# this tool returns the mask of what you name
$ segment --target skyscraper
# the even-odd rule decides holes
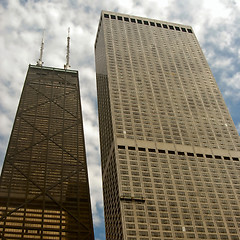
[[[3,167],[0,184],[0,239],[80,239],[94,240],[88,178],[85,151],[78,76],[78,72],[74,70],[29,65],[29,67],[11,135]]]
[[[209,67],[200,47],[192,28],[188,26],[117,13],[102,11],[95,46],[100,135],[105,219],[107,240],[114,239],[128,240],[171,239],[239,239],[240,233],[240,184],[239,180],[240,172],[240,138]]]

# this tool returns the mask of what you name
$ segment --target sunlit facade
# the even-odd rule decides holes
[[[6,155],[0,181],[0,239],[85,239],[90,240],[94,239],[87,169],[85,151],[78,76],[78,71],[30,65],[28,71],[22,93]]]
[[[151,19],[104,11],[102,11],[95,46],[100,135],[105,219],[107,240],[118,240],[217,239],[225,239],[238,240],[240,235],[240,141],[239,136],[218,87],[200,47],[192,28],[188,26]]]

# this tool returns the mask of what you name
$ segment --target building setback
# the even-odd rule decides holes
[[[0,180],[0,239],[79,239],[90,240],[94,239],[88,179],[83,131],[80,97],[78,75],[77,71],[29,65],[29,67],[11,135]]]
[[[188,26],[110,12],[102,11],[95,46],[100,135],[105,219],[106,229],[106,239],[111,240],[208,239],[239,239],[240,233],[240,186],[239,182],[240,170],[240,138],[209,67],[200,47],[192,28]]]

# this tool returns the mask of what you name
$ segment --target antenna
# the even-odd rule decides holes
[[[64,65],[64,69],[66,69],[70,68],[69,62],[70,54],[70,26],[68,29],[67,45],[67,47],[66,60],[66,64]]]
[[[40,57],[38,61],[37,62],[37,66],[42,66],[43,62],[42,59],[43,55],[44,43],[44,31],[43,29],[42,40],[40,50]]]

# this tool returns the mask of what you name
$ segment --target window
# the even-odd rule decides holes
[[[118,149],[125,149],[125,146],[119,145],[118,144]]]
[[[185,155],[185,153],[183,152],[178,152],[178,155]]]
[[[111,15],[111,19],[116,19],[116,16],[115,15]]]
[[[124,16],[124,21],[125,21],[129,22],[129,18],[125,17]]]
[[[139,235],[142,236],[148,236],[148,232],[146,231],[139,231]]]
[[[154,22],[150,22],[150,24],[151,26],[155,26],[155,23]]]
[[[105,18],[109,18],[109,15],[108,14],[104,14],[104,16]]]
[[[193,33],[191,29],[187,29],[187,30],[189,33]]]
[[[163,24],[163,28],[167,28],[166,29],[169,27],[165,24]]]
[[[156,150],[151,148],[148,148],[148,151],[151,152],[156,152]]]
[[[186,29],[185,28],[181,28],[183,32],[186,32]]]
[[[149,25],[148,21],[144,21],[145,26],[146,25]]]
[[[159,149],[158,148],[158,152],[161,153],[165,153],[165,150]]]
[[[174,27],[171,25],[169,25],[169,28],[172,30],[174,30]]]
[[[126,227],[129,229],[135,229],[135,225],[133,224],[126,224]]]
[[[117,16],[117,18],[118,20],[122,20],[122,17],[121,16]]]
[[[175,154],[175,151],[169,150],[168,149],[168,153],[171,154]]]
[[[131,150],[135,150],[135,147],[133,147],[129,146],[128,149]]]
[[[142,20],[139,20],[138,18],[137,23],[142,24]]]
[[[160,23],[156,23],[157,27],[161,27],[161,24]]]
[[[131,17],[131,22],[136,23],[136,20],[132,18]]]
[[[175,29],[178,31],[180,31],[180,28],[176,26],[175,25]]]
[[[187,233],[187,238],[194,239],[195,239],[195,234],[193,233]]]

